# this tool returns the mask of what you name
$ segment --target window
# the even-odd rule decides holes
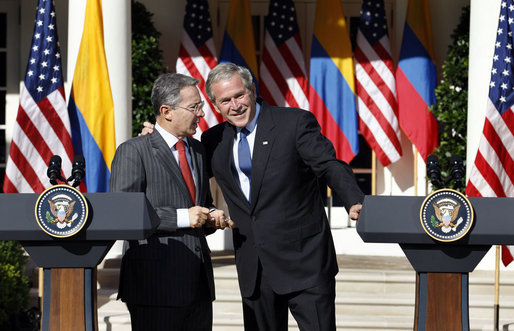
[[[5,170],[6,156],[6,138],[5,134],[6,126],[6,104],[7,82],[7,13],[3,12],[0,12],[0,177],[0,189],[2,193],[3,182]]]

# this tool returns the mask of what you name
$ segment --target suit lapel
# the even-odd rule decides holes
[[[252,164],[251,193],[251,208],[254,208],[258,198],[262,183],[263,178],[267,165],[270,153],[276,138],[277,130],[275,130],[275,124],[273,120],[272,111],[269,105],[263,101],[261,105],[261,109],[258,121],[257,130],[253,149]]]
[[[154,134],[149,135],[150,142],[152,146],[154,156],[159,163],[171,174],[177,179],[177,183],[180,188],[182,192],[185,196],[189,196],[189,192],[186,185],[179,167],[170,149],[160,134],[155,130]]]

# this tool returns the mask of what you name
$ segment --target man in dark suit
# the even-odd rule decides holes
[[[335,330],[335,276],[338,270],[334,246],[317,179],[324,180],[342,199],[351,219],[357,219],[362,207],[363,195],[357,184],[351,169],[347,164],[337,159],[332,143],[321,134],[318,122],[310,112],[298,109],[272,107],[257,98],[251,75],[247,69],[230,63],[217,65],[210,73],[206,85],[206,91],[217,111],[221,113],[226,121],[204,132],[202,136],[202,142],[206,149],[209,165],[228,205],[230,216],[236,225],[233,234],[236,262],[240,289],[243,300],[245,330],[287,330],[288,306],[301,330]]]
[[[212,302],[214,298],[214,285],[211,261],[205,235],[214,232],[214,227],[225,228],[224,211],[213,209],[205,163],[205,153],[202,144],[189,136],[194,134],[200,120],[204,115],[202,108],[203,104],[197,86],[199,80],[179,74],[163,74],[154,81],[151,98],[157,121],[155,134],[132,138],[119,146],[114,157],[110,182],[110,191],[143,192],[160,218],[160,224],[152,237],[144,241],[131,241],[123,257],[120,275],[119,296],[127,305],[131,316],[132,330],[212,330]]]

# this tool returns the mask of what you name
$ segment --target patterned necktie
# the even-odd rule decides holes
[[[179,162],[182,174],[190,195],[191,200],[195,205],[195,186],[191,171],[187,159],[185,151],[185,145],[183,141],[179,140],[175,145],[176,148],[179,154]]]
[[[238,155],[239,167],[243,173],[247,176],[251,183],[251,155],[249,145],[246,137],[250,132],[245,128],[243,128],[240,133],[240,138],[238,146]]]

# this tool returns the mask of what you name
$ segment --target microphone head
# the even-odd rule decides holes
[[[73,162],[72,167],[72,172],[71,177],[67,180],[74,180],[73,186],[75,187],[79,185],[81,181],[85,176],[85,160],[83,156],[84,155],[76,155]]]
[[[462,158],[458,155],[452,155],[451,160],[450,158],[451,172],[451,176],[456,180],[461,180],[464,176],[464,167]]]
[[[62,160],[60,156],[58,155],[54,155],[50,158],[49,165],[50,166],[58,166],[60,169],[62,162]]]
[[[61,167],[62,161],[61,157],[57,155],[54,155],[50,158],[49,165],[47,172],[47,176],[49,177],[50,181],[51,184],[56,185],[57,183],[57,178],[58,180],[61,176]]]
[[[427,176],[435,187],[439,186],[440,176],[440,170],[439,161],[438,157],[434,154],[432,154],[427,157],[427,162],[426,166]]]

